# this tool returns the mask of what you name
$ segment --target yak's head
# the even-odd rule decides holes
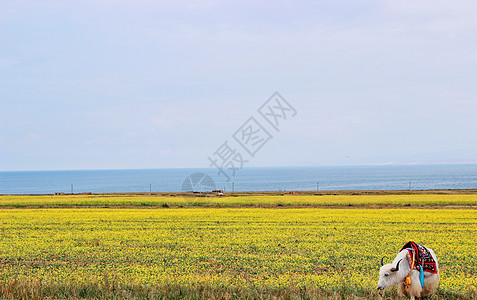
[[[391,265],[393,264],[386,264],[385,266],[383,261],[384,257],[381,260],[380,276],[377,288],[379,290],[383,290],[394,285],[398,283],[403,280],[402,279],[400,275],[399,277],[399,266],[402,259],[397,262],[396,266]]]

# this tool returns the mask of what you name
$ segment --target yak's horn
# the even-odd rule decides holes
[[[383,262],[384,258],[383,256],[381,259],[381,264],[383,267],[384,264],[384,260]]]
[[[402,260],[403,259],[399,260],[395,268],[391,268],[391,271],[394,272],[399,271],[399,265]]]

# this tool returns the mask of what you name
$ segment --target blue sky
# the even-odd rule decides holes
[[[477,2],[473,1],[179,1],[10,1],[0,0],[0,170],[114,169],[137,168],[208,167],[208,159],[249,117],[257,115],[257,110],[276,90],[297,110],[296,116],[288,119],[255,156],[250,158],[246,166],[284,166],[477,162],[477,19]]]

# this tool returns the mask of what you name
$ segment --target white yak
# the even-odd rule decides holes
[[[384,256],[381,260],[380,276],[377,289],[382,290],[398,284],[398,291],[401,296],[408,296],[413,299],[427,296],[436,290],[438,286],[439,276],[439,269],[436,255],[433,250],[409,241],[397,255],[391,264],[383,264]],[[420,255],[423,255],[421,251],[428,257],[421,260]],[[426,271],[428,266],[434,270]],[[426,267],[420,271],[421,265]],[[411,265],[414,267],[411,272]],[[405,246],[413,246],[407,248]]]

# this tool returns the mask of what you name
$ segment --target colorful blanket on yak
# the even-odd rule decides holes
[[[410,241],[404,245],[400,251],[404,250],[408,251],[407,257],[409,261],[411,267],[413,257],[413,253],[416,253],[416,260],[414,268],[420,272],[420,266],[422,266],[424,271],[432,273],[437,273],[437,268],[436,263],[428,249],[422,245]]]

